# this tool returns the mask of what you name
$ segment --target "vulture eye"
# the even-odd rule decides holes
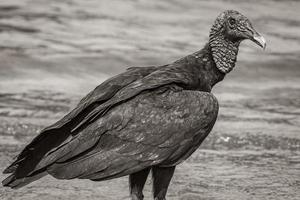
[[[237,21],[233,18],[230,18],[229,20],[229,24],[230,26],[234,26],[236,22]]]

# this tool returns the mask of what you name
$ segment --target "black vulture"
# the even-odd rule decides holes
[[[176,166],[185,160],[196,150],[212,129],[218,115],[218,102],[211,92],[212,87],[223,79],[225,75],[234,68],[238,51],[239,45],[244,39],[249,39],[265,49],[266,41],[252,26],[249,20],[237,11],[229,10],[223,12],[218,16],[211,29],[208,42],[203,49],[167,65],[147,67],[136,67],[130,68],[125,72],[109,79],[101,84],[80,101],[77,107],[56,123],[46,128],[25,147],[12,164],[5,169],[4,173],[11,174],[2,182],[5,187],[19,188],[48,174],[58,179],[89,179],[95,181],[101,181],[129,175],[130,194],[132,199],[139,200],[143,199],[142,191],[149,172],[152,171],[153,181],[153,195],[156,200],[164,200]]]

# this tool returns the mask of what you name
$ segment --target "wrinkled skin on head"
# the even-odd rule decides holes
[[[227,11],[227,13],[225,16],[225,34],[230,40],[235,41],[241,41],[245,39],[249,39],[253,41],[263,48],[265,48],[266,42],[264,41],[256,41],[256,38],[260,37],[263,38],[253,27],[249,19],[244,16],[236,11]]]
[[[254,29],[249,19],[240,13],[236,11],[231,10],[227,10],[220,14],[217,18],[211,29],[210,34],[210,44],[214,60],[218,69],[224,73],[227,73],[232,70],[235,64],[239,46],[240,42],[246,39],[249,39],[254,42],[263,48],[267,47],[266,46],[266,42],[264,38]]]

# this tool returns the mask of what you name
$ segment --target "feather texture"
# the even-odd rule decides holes
[[[214,96],[210,93],[193,91],[182,91],[178,92],[168,91],[158,95],[155,90],[138,96],[119,106],[112,108],[106,115],[90,124],[88,127],[78,134],[79,140],[85,140],[85,142],[79,142],[76,147],[77,151],[77,156],[72,151],[73,147],[69,149],[72,153],[60,160],[60,152],[56,161],[47,168],[48,173],[59,179],[86,178],[97,180],[119,177],[132,173],[157,164],[168,166],[180,163],[194,151],[204,139],[210,131],[216,119],[218,110],[218,105]],[[86,144],[91,144],[89,149],[86,148]],[[92,142],[86,140],[97,141],[96,145]],[[97,127],[101,127],[99,132]]]
[[[17,158],[3,173],[13,173],[8,179],[4,180],[3,185],[12,187],[18,180],[30,181],[36,179],[30,178],[46,171],[58,178],[83,178],[88,177],[99,180],[106,179],[127,174],[148,166],[160,163],[166,158],[173,149],[180,149],[186,152],[194,152],[186,145],[194,145],[192,138],[184,139],[181,134],[171,134],[174,127],[178,129],[179,124],[167,120],[164,125],[156,121],[156,126],[150,127],[160,134],[161,126],[166,126],[166,133],[159,135],[160,139],[153,133],[148,133],[145,127],[139,127],[137,123],[145,122],[136,122],[131,126],[137,126],[129,132],[123,130],[135,119],[157,119],[148,117],[153,114],[146,112],[151,111],[152,107],[143,107],[143,112],[133,110],[127,102],[147,94],[152,94],[146,98],[151,99],[150,105],[166,111],[173,107],[172,103],[168,103],[169,99],[158,98],[160,94],[176,91],[187,90],[195,91],[199,90],[209,92],[215,83],[223,79],[224,75],[215,68],[208,44],[204,49],[168,65],[159,67],[137,68],[132,68],[125,72],[104,82],[80,101],[77,107],[55,124],[45,129],[28,145],[24,149]],[[123,161],[127,163],[132,168],[118,168]],[[95,178],[90,174],[85,174],[86,170],[98,174]],[[107,150],[110,144],[113,147],[119,146],[118,150]],[[189,115],[194,110],[190,108],[185,115]],[[172,155],[172,162],[176,162],[178,158]],[[181,145],[175,147],[174,143],[181,141]],[[115,158],[115,163],[108,162],[111,158]],[[145,124],[151,124],[151,121],[146,121]],[[165,116],[161,113],[167,119],[173,115]],[[123,108],[122,112],[116,108]],[[112,112],[119,113],[106,115]],[[167,127],[169,122],[173,125]],[[181,98],[196,98],[194,97],[185,97]],[[147,133],[145,136],[142,132]],[[105,173],[98,172],[105,171]]]
[[[183,139],[181,134],[171,134],[174,128],[179,129],[179,124],[168,121],[162,124],[154,118],[148,118],[154,113],[147,113],[155,108],[165,110],[173,108],[173,103],[167,102],[171,99],[158,98],[162,94],[174,91],[188,90],[197,91],[197,90],[210,92],[212,86],[217,82],[223,79],[223,74],[215,69],[210,52],[208,44],[204,49],[168,65],[158,67],[132,68],[125,72],[104,82],[80,101],[77,107],[55,124],[46,128],[28,145],[24,149],[17,158],[4,172],[13,174],[3,182],[4,186],[12,186],[20,180],[30,181],[40,173],[47,171],[55,177],[64,179],[77,178],[106,179],[127,174],[148,166],[160,163],[169,156],[173,149],[181,149],[186,152],[194,152],[187,145],[193,145],[192,138]],[[134,99],[138,99],[145,94],[152,94],[147,96],[152,107],[143,106],[144,112],[134,110],[131,104],[125,104]],[[148,133],[146,127],[138,127],[139,123],[152,124],[147,119],[155,120],[156,125],[148,129],[154,129],[159,135],[161,130],[160,126],[165,126],[165,133],[159,136],[159,141],[154,133]],[[126,132],[128,124],[135,127],[130,132]],[[130,124],[134,119],[143,119],[147,122],[140,121]],[[131,169],[119,164],[124,162],[128,163]],[[118,146],[118,150],[108,150],[110,146],[114,147]],[[189,115],[195,109],[189,109],[185,115]],[[85,173],[87,171],[95,173],[95,177]],[[172,155],[172,162],[176,162],[178,158]],[[174,143],[181,141],[181,145],[175,147]],[[172,111],[168,116],[160,115],[168,118],[173,116]],[[112,158],[116,159],[114,163],[109,163]],[[194,97],[185,97],[181,98],[196,98]],[[118,169],[118,165],[123,167]],[[184,103],[181,105],[190,105]]]

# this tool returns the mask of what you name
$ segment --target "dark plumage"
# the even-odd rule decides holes
[[[81,100],[77,107],[58,122],[46,128],[18,155],[16,159],[4,172],[11,174],[3,181],[3,185],[13,188],[19,188],[47,174],[59,179],[69,179],[78,178],[99,181],[130,175],[129,179],[132,199],[143,199],[142,190],[149,171],[152,170],[153,178],[153,191],[155,199],[159,200],[164,199],[176,165],[188,158],[199,146],[211,130],[216,120],[218,111],[218,104],[216,98],[210,93],[213,86],[224,78],[225,74],[232,70],[234,66],[240,42],[245,39],[252,40],[261,46],[265,48],[265,41],[253,28],[246,17],[235,11],[225,11],[218,17],[211,30],[209,42],[203,49],[170,64],[158,67],[131,68],[119,75],[107,80]]]

